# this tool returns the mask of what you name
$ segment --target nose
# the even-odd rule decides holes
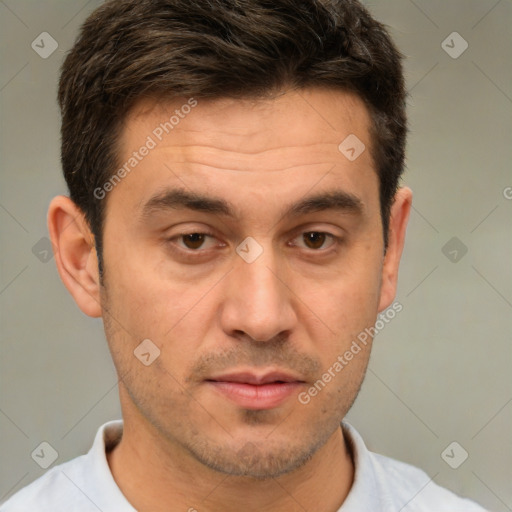
[[[293,306],[294,300],[294,292],[288,284],[283,268],[278,266],[271,249],[264,249],[262,254],[254,261],[249,263],[240,257],[235,258],[233,270],[226,277],[224,299],[220,309],[220,321],[224,332],[230,336],[239,338],[245,335],[255,341],[262,342],[274,340],[279,337],[287,338],[297,322],[296,314]]]

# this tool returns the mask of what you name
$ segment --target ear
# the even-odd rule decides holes
[[[51,240],[53,245],[55,258],[59,274],[64,284],[81,310],[90,317],[100,317],[102,313],[100,303],[100,289],[97,254],[94,241],[94,237],[82,212],[70,198],[63,196],[57,196],[51,201],[48,212],[48,227]]]
[[[388,245],[383,264],[381,282],[380,301],[378,311],[380,312],[390,306],[395,297],[397,284],[399,265],[405,240],[405,235],[411,207],[412,203],[412,191],[407,187],[402,187],[397,192],[390,213],[389,232]]]

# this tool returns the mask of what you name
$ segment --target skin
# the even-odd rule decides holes
[[[120,380],[119,389],[124,421],[124,436],[107,458],[117,484],[135,508],[142,511],[239,511],[241,502],[246,511],[336,511],[347,497],[355,470],[340,425],[360,389],[370,355],[370,342],[306,405],[299,402],[297,393],[307,391],[348,348],[360,332],[374,324],[378,313],[390,306],[395,296],[398,270],[413,193],[405,187],[398,190],[392,209],[388,249],[384,251],[377,176],[371,154],[368,111],[358,97],[342,91],[311,89],[285,92],[269,100],[198,100],[198,105],[108,194],[104,232],[104,283],[100,283],[94,239],[80,211],[67,196],[56,197],[50,205],[48,222],[60,276],[84,314],[103,317],[106,335]],[[206,382],[207,377],[232,370],[261,372],[285,370],[301,381],[292,395],[276,407],[256,410],[239,406]],[[138,103],[127,117],[121,139],[119,161],[124,163],[146,140],[155,128],[188,100],[183,98],[166,105],[146,101]],[[230,204],[237,218],[185,208],[155,208],[143,216],[143,207],[151,197],[170,187],[223,199]],[[283,216],[283,209],[309,196],[337,189],[358,198],[360,209],[335,209]],[[359,157],[350,162],[337,148],[349,134],[355,134],[367,147]],[[264,251],[254,262],[246,263],[234,249],[250,235]],[[150,339],[160,350],[159,356],[147,367],[133,353],[143,339]],[[178,236],[188,233],[211,233],[203,239]],[[315,232],[313,244],[304,233]]]

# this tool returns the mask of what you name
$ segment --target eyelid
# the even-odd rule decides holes
[[[306,229],[308,230],[303,230],[296,236],[292,240],[292,241],[302,236],[307,233],[314,233],[323,234],[327,236],[327,237],[331,239],[331,243],[326,248],[320,249],[313,249],[305,247],[299,247],[302,249],[309,252],[314,252],[319,253],[331,251],[334,246],[341,244],[341,237],[335,235],[329,232],[315,229]],[[294,243],[293,246],[298,247]]]
[[[178,248],[180,250],[190,254],[198,253],[199,254],[208,250],[201,247],[196,250],[181,246],[176,243],[177,240],[179,240],[188,235],[197,234],[204,235],[206,240],[206,238],[214,239],[218,238],[214,234],[205,230],[190,230],[178,233],[167,239],[170,242],[174,243]],[[224,247],[227,244],[221,243],[216,245]]]
[[[324,228],[305,226],[301,226],[295,230],[291,239],[286,245],[299,248],[301,251],[313,254],[315,253],[324,255],[333,251],[342,243],[342,237],[334,234]],[[179,245],[176,241],[185,236],[193,234],[200,234],[208,238],[219,240],[216,234],[206,228],[201,228],[184,229],[180,232],[166,238],[166,242],[170,244],[173,251],[180,253],[189,257],[203,257],[208,253],[217,248],[223,248],[229,245],[224,242],[219,242],[211,247],[205,248],[192,249]],[[307,233],[317,233],[326,235],[332,242],[326,247],[318,249],[307,248],[292,242]]]

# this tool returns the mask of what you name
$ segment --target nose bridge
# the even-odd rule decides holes
[[[243,292],[245,289],[245,295],[248,300],[248,305],[256,310],[269,305],[280,306],[281,302],[285,299],[282,288],[282,284],[276,277],[278,271],[272,258],[262,256],[251,264],[245,263],[240,264],[240,271],[238,285]]]
[[[236,331],[242,331],[255,340],[260,341],[270,340],[284,331],[289,331],[293,326],[295,319],[295,313],[291,302],[290,291],[283,283],[284,277],[278,278],[280,273],[279,262],[272,249],[271,242],[264,246],[255,240],[246,240],[237,247],[238,256],[235,260],[233,269],[229,276],[229,290],[223,307],[222,321],[224,330],[232,334]]]

